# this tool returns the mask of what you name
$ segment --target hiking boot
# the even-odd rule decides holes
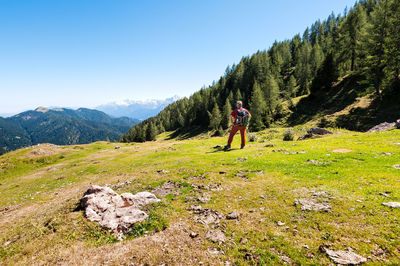
[[[231,145],[227,144],[229,145],[225,145],[224,148],[226,150],[230,149],[231,147]]]
[[[246,146],[241,146],[241,149],[244,149],[245,147]]]

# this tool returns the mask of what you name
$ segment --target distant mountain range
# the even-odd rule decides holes
[[[144,101],[126,100],[118,102],[114,102],[98,106],[95,109],[99,110],[108,114],[115,117],[119,117],[123,116],[132,118],[142,120],[155,116],[167,106],[181,98],[178,96],[173,96],[175,97],[168,98],[161,100],[146,100]]]
[[[80,108],[76,110],[64,108],[51,109],[42,107],[36,109],[28,111],[6,118],[0,117],[0,154],[26,146],[34,145],[40,143],[49,143],[61,145],[74,144],[81,144],[88,143],[109,138],[111,141],[116,140],[132,126],[140,121],[126,117],[114,118],[100,111],[84,108]]]

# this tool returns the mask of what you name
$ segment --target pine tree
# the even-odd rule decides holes
[[[259,131],[265,128],[264,121],[263,123],[266,113],[266,109],[267,107],[265,102],[263,93],[260,87],[256,81],[254,84],[249,108],[252,115],[252,117],[250,125],[250,129],[253,131]]]
[[[296,95],[296,91],[297,83],[295,77],[292,75],[290,75],[290,77],[288,81],[286,90],[289,95],[289,97],[295,97]]]
[[[340,31],[340,36],[339,40],[340,46],[340,61],[344,63],[348,62],[348,58],[350,61],[350,71],[354,71],[357,65],[357,60],[361,58],[362,54],[360,53],[363,51],[361,45],[365,35],[366,16],[366,12],[362,5],[358,5],[350,11],[348,15],[345,19],[341,26]]]
[[[279,87],[275,79],[272,75],[267,76],[266,84],[264,90],[264,95],[267,109],[267,113],[271,116],[274,111],[277,104],[279,89]]]
[[[157,134],[156,133],[156,129],[153,122],[149,122],[149,123],[146,130],[146,139],[147,141],[151,141],[155,140]]]
[[[213,109],[211,113],[209,112],[208,111],[209,119],[209,128],[214,130],[218,130],[221,124],[221,113],[217,105],[218,104],[215,104]]]
[[[232,107],[229,101],[229,99],[226,99],[225,104],[223,107],[223,112],[221,122],[222,129],[226,129],[228,128],[230,124],[229,117],[232,111]]]
[[[376,94],[380,96],[380,89],[382,81],[384,78],[384,70],[385,64],[384,60],[386,40],[388,33],[388,0],[383,0],[375,9],[371,14],[371,23],[368,28],[368,33],[365,39],[364,46],[368,54],[365,60],[365,66],[364,71],[370,83],[375,89]]]
[[[388,32],[387,41],[386,48],[387,46],[387,52],[385,60],[387,64],[387,72],[389,82],[398,81],[400,80],[400,1],[396,0],[385,0],[389,2]]]
[[[237,101],[243,101],[243,97],[240,90],[241,89],[237,89],[235,96],[236,100]]]

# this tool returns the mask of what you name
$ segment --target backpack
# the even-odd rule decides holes
[[[243,110],[237,110],[236,124],[239,126],[247,126],[248,124],[248,115],[246,111],[244,110],[246,109],[241,109]]]

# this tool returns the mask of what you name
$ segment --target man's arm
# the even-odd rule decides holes
[[[230,124],[234,124],[234,118],[232,114],[229,115],[229,121],[232,123]]]

